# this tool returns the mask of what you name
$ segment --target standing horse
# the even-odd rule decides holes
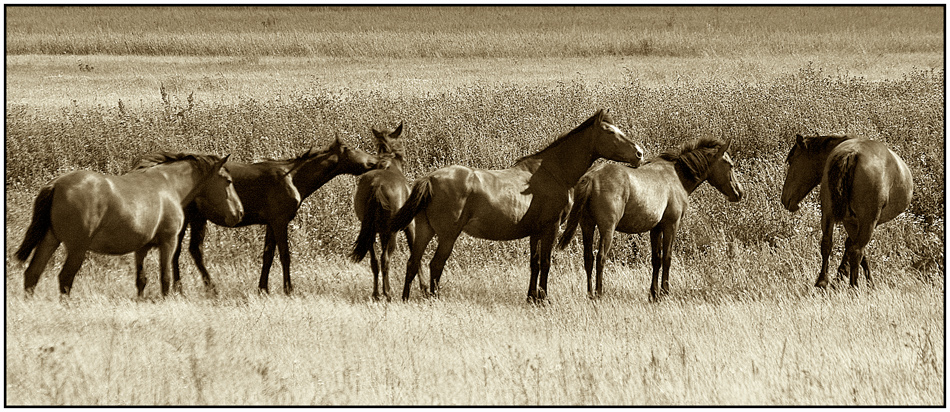
[[[59,275],[60,291],[64,296],[69,294],[76,274],[80,268],[88,251],[104,254],[118,255],[135,252],[138,297],[142,297],[147,281],[143,273],[143,261],[150,249],[157,246],[160,252],[161,288],[163,296],[167,295],[177,237],[185,224],[184,207],[200,194],[208,208],[212,208],[230,224],[237,224],[244,212],[227,170],[222,167],[227,158],[206,155],[161,153],[144,157],[131,172],[120,176],[110,176],[88,171],[75,171],[59,177],[41,189],[35,201],[32,220],[24,239],[15,256],[19,261],[25,261],[35,249],[32,259],[24,275],[24,286],[28,295],[32,295],[39,278],[53,253],[62,242],[67,250],[66,261]]]
[[[350,257],[355,262],[361,261],[369,251],[371,259],[371,267],[374,277],[373,300],[379,300],[379,276],[382,271],[382,295],[387,301],[391,300],[389,276],[390,257],[396,247],[396,238],[389,228],[392,217],[406,201],[411,190],[403,172],[403,165],[405,160],[403,141],[400,137],[403,126],[401,122],[394,131],[373,129],[373,134],[377,140],[379,162],[376,170],[369,171],[360,177],[354,197],[354,206],[357,217],[361,220],[361,228]],[[410,222],[404,231],[409,247],[413,244],[414,224]],[[374,247],[377,232],[379,236],[380,248],[380,255],[378,260]],[[420,276],[420,287],[425,291],[424,284]]]
[[[563,250],[570,241],[579,223],[583,239],[584,264],[587,275],[588,296],[594,299],[603,295],[603,271],[607,254],[611,246],[614,230],[630,234],[650,231],[652,255],[652,281],[650,291],[652,301],[669,292],[669,272],[671,264],[671,247],[676,231],[686,214],[689,195],[706,180],[731,202],[738,202],[743,196],[743,188],[734,175],[732,161],[727,153],[729,143],[711,139],[701,139],[664,153],[635,169],[617,164],[605,164],[594,168],[582,177],[575,188],[575,201],[558,245]],[[594,264],[593,241],[595,226],[601,230],[597,256],[596,291],[592,282],[592,272]],[[659,274],[662,267],[662,288],[659,283]]]
[[[266,225],[265,243],[259,289],[266,293],[268,289],[268,279],[275,252],[275,246],[279,251],[283,274],[283,291],[289,295],[292,291],[290,272],[290,255],[288,239],[288,224],[295,216],[303,200],[334,177],[343,174],[359,175],[376,167],[376,157],[357,149],[352,149],[337,138],[327,149],[320,151],[311,150],[294,159],[264,161],[255,163],[228,162],[226,166],[233,177],[236,191],[244,205],[245,213],[243,219],[236,225],[225,225],[220,216],[201,202],[196,202],[187,208],[187,222],[191,227],[192,232],[189,250],[207,287],[213,291],[214,286],[203,260],[202,244],[208,219],[219,225],[231,226]],[[181,250],[181,240],[184,235],[184,228],[180,234],[174,260],[176,286],[180,284],[180,274],[177,263]]]
[[[436,294],[443,269],[459,235],[464,232],[474,237],[491,240],[512,240],[530,236],[531,276],[528,291],[528,301],[545,300],[551,252],[563,214],[569,205],[573,186],[598,158],[602,158],[639,164],[644,151],[623,133],[604,110],[600,110],[575,129],[561,136],[546,148],[532,155],[522,157],[511,168],[499,170],[476,169],[458,165],[441,168],[416,181],[407,203],[396,213],[390,230],[395,231],[405,227],[415,218],[416,234],[411,250],[402,299],[408,299],[411,283],[419,270],[423,252],[433,236],[438,236],[438,246],[430,264],[430,293]]]
[[[791,212],[797,211],[803,198],[821,183],[820,194],[822,239],[821,246],[822,265],[815,286],[824,288],[829,284],[828,265],[833,243],[834,224],[841,221],[847,233],[844,256],[838,270],[841,275],[850,274],[850,286],[857,287],[859,266],[863,268],[868,285],[873,285],[868,262],[864,249],[870,241],[874,227],[893,219],[908,207],[912,198],[913,186],[911,172],[901,158],[882,143],[861,137],[847,136],[815,136],[803,137],[797,134],[796,141],[787,158],[788,170],[781,199],[783,206]]]

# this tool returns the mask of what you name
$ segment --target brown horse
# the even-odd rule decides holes
[[[236,190],[243,203],[245,211],[244,218],[235,226],[266,225],[265,243],[259,289],[263,292],[268,292],[268,279],[275,252],[275,246],[279,251],[283,274],[283,291],[289,295],[292,291],[290,272],[290,254],[288,240],[288,225],[295,216],[303,200],[334,177],[343,174],[359,175],[374,168],[377,161],[376,157],[349,147],[338,139],[321,151],[311,150],[294,159],[261,161],[256,163],[228,162],[226,166],[233,177]],[[226,225],[221,216],[201,202],[195,202],[186,209],[188,222],[192,231],[189,250],[208,289],[214,291],[214,285],[203,261],[202,243],[208,219],[219,225]],[[181,250],[181,240],[184,235],[184,228],[180,235],[174,261],[176,287],[180,287],[180,274],[177,263]]]
[[[415,217],[416,235],[411,250],[403,292],[403,300],[408,299],[411,283],[419,270],[423,252],[433,236],[438,236],[438,247],[430,263],[430,292],[435,296],[444,266],[459,235],[463,232],[478,238],[493,240],[512,240],[530,236],[531,276],[528,291],[528,301],[545,300],[551,253],[562,216],[569,205],[573,186],[598,158],[602,158],[639,164],[644,151],[623,133],[604,110],[600,110],[575,129],[563,135],[541,151],[518,160],[511,168],[499,170],[476,169],[458,165],[441,168],[416,181],[406,204],[396,213],[390,230],[394,231],[406,227]]]
[[[382,271],[382,295],[387,301],[391,300],[389,276],[390,257],[395,248],[396,238],[389,228],[392,217],[406,201],[411,190],[403,171],[405,158],[403,141],[400,137],[403,126],[401,122],[394,131],[373,129],[372,132],[377,140],[379,162],[376,170],[369,171],[360,177],[354,197],[354,206],[357,217],[361,220],[361,228],[350,257],[355,262],[361,261],[369,251],[371,259],[371,267],[374,276],[373,299],[380,300],[379,276]],[[409,247],[413,244],[414,224],[410,222],[404,231]],[[378,233],[380,244],[380,254],[378,260],[374,245]],[[425,291],[424,284],[420,276],[420,287]]]
[[[575,188],[575,201],[558,245],[561,250],[568,245],[579,223],[581,227],[585,269],[587,273],[588,296],[594,299],[603,295],[603,271],[607,254],[611,246],[614,230],[630,234],[650,231],[652,254],[652,281],[650,291],[651,300],[657,300],[661,296],[669,293],[669,272],[671,264],[671,247],[676,231],[687,211],[689,195],[702,183],[707,180],[731,202],[738,202],[743,196],[742,186],[734,177],[732,160],[726,152],[730,144],[714,139],[701,139],[684,145],[678,149],[666,152],[635,169],[617,164],[605,164],[592,169],[580,179]],[[594,264],[593,241],[595,226],[601,230],[597,256],[596,291],[592,282],[592,272]],[[659,283],[659,274],[662,267],[662,288]]]
[[[158,247],[160,252],[161,288],[163,296],[168,293],[174,252],[178,233],[182,230],[185,220],[183,208],[200,194],[209,209],[213,209],[228,224],[236,224],[243,217],[243,209],[227,170],[222,167],[227,158],[205,155],[160,153],[144,157],[131,172],[120,176],[110,176],[88,171],[75,171],[59,177],[41,189],[35,201],[32,221],[16,254],[17,260],[24,261],[36,250],[24,276],[24,286],[28,295],[32,295],[39,278],[53,253],[62,242],[67,250],[66,261],[59,275],[60,293],[69,295],[75,276],[89,251],[104,254],[118,255],[135,252],[137,296],[142,297],[147,281],[143,272],[143,261],[151,247]]]
[[[882,143],[862,137],[846,136],[815,136],[803,137],[797,134],[796,141],[787,158],[788,170],[781,199],[783,206],[791,212],[798,211],[801,200],[820,183],[820,193],[822,238],[821,247],[822,265],[815,286],[824,288],[829,284],[828,265],[833,243],[834,224],[841,221],[847,233],[844,256],[838,270],[841,275],[850,274],[850,286],[857,287],[859,264],[863,268],[868,285],[873,285],[867,257],[864,252],[876,226],[892,220],[909,206],[913,192],[913,183],[910,170],[899,156]]]

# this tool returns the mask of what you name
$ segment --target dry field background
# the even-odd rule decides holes
[[[7,6],[6,10],[6,404],[25,404],[689,404],[945,405],[945,116],[943,7],[726,8],[320,8],[75,8]],[[446,270],[440,299],[373,304],[369,266],[344,259],[359,227],[352,211],[353,176],[337,177],[304,203],[291,227],[295,296],[256,296],[264,229],[210,227],[204,250],[220,295],[206,297],[190,258],[182,258],[185,296],[135,301],[132,257],[89,256],[66,303],[55,292],[62,250],[41,279],[35,300],[22,297],[22,265],[11,257],[29,221],[33,196],[44,182],[73,169],[123,173],[137,155],[158,149],[226,153],[245,161],[293,156],[339,136],[352,145],[371,151],[369,127],[406,123],[410,179],[450,163],[501,169],[574,127],[600,107],[607,107],[622,128],[654,154],[701,135],[733,139],[732,152],[748,198],[734,205],[706,185],[692,195],[690,212],[675,241],[671,298],[655,304],[648,303],[649,238],[617,234],[606,276],[606,299],[588,301],[578,242],[554,256],[548,306],[526,305],[527,241],[488,242],[462,236]],[[815,291],[812,286],[819,264],[817,195],[810,196],[794,216],[779,205],[787,151],[796,133],[860,133],[888,143],[912,167],[916,197],[907,214],[879,228],[869,249],[878,282],[876,289]],[[407,252],[401,244],[396,255],[394,286],[400,286]],[[149,256],[150,296],[157,296],[157,258]],[[837,235],[834,260],[840,259],[842,235]]]

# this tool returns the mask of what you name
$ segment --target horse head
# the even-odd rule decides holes
[[[799,204],[810,191],[820,183],[823,171],[823,159],[816,155],[817,150],[814,146],[813,137],[804,137],[797,133],[795,142],[788,155],[786,161],[788,168],[781,198],[782,205],[791,212],[795,212],[800,208]]]
[[[710,166],[707,172],[707,179],[711,185],[727,197],[730,202],[738,202],[743,197],[744,193],[743,187],[736,178],[733,169],[734,165],[727,151],[731,144],[731,139],[725,143],[721,145],[715,154],[709,161]]]
[[[225,164],[231,155],[227,155],[215,161],[208,176],[195,200],[201,210],[218,215],[220,221],[224,221],[226,226],[235,226],[243,219],[244,208],[233,184],[233,180]]]
[[[635,167],[639,166],[643,158],[644,151],[640,145],[629,139],[623,131],[615,125],[607,110],[601,109],[584,124],[590,123],[590,127],[595,133],[592,139],[595,155],[599,157],[621,162],[626,162]]]
[[[377,157],[358,149],[352,148],[337,137],[330,147],[331,154],[337,158],[337,166],[336,170],[341,174],[346,174],[359,175],[376,168],[378,161]]]

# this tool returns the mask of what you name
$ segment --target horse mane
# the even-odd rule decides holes
[[[820,152],[824,150],[824,148],[830,145],[837,145],[846,140],[852,139],[858,137],[853,135],[815,135],[813,136],[803,136],[802,139],[803,145],[805,149],[811,152]],[[786,159],[786,165],[790,162],[794,150],[791,150]]]
[[[604,113],[600,116],[602,121],[608,123],[613,124],[613,119],[602,109],[569,132],[563,134],[543,149],[540,150],[533,154],[522,156],[515,161],[515,164],[519,163],[529,158],[540,155],[547,151],[556,147],[575,134],[579,133],[594,124],[599,114]]]
[[[191,153],[177,152],[155,152],[144,155],[137,160],[130,171],[137,171],[142,170],[163,164],[181,161],[193,161],[203,172],[214,165],[221,158],[216,156]]]
[[[717,151],[726,143],[719,139],[705,137],[685,143],[679,147],[663,152],[654,159],[660,159],[672,162],[682,169],[688,179],[693,180],[697,180],[705,176],[711,164],[709,160],[707,150],[711,149]]]

